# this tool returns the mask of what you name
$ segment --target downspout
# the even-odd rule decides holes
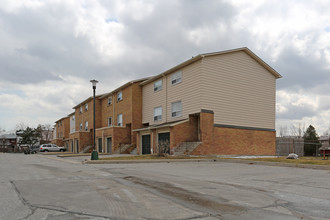
[[[163,74],[162,74],[164,78],[165,76],[165,101],[166,99],[165,106],[165,123],[167,123],[167,118],[168,114],[167,111],[168,113],[167,109],[168,103],[167,104],[168,100],[168,96],[167,85],[167,76]]]
[[[112,93],[113,107],[113,121],[115,121],[114,119],[116,118],[116,122],[117,124],[117,119],[115,116],[115,105],[116,99],[115,101],[114,97]],[[113,127],[115,123],[113,123],[112,125]]]
[[[200,122],[201,116],[199,113],[198,120],[198,141],[201,141],[200,124]],[[203,79],[204,70],[203,65],[204,57],[206,56],[202,55],[201,56],[201,72],[202,76],[201,78]],[[198,103],[201,103],[200,109],[203,109],[203,102],[202,104],[203,99],[202,99],[201,95],[200,95],[199,100],[200,98],[200,102]],[[199,89],[198,87],[199,91],[203,82],[200,84],[199,85]],[[203,93],[199,92],[199,94],[201,94]]]

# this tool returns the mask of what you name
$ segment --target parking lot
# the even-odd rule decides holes
[[[189,162],[122,164],[81,164],[88,157],[60,158],[55,155],[49,155],[35,154],[31,155],[17,154],[0,154],[0,219],[139,219],[329,219],[330,213],[330,171],[276,166],[217,162]]]

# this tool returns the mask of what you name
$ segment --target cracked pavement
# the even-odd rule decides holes
[[[284,167],[216,162],[200,162],[140,164],[82,164],[83,157],[59,159],[55,156],[14,154],[0,154],[0,220],[25,219],[29,220],[40,219],[50,220],[107,219],[201,219],[205,220],[212,219],[311,219],[318,220],[329,219],[330,213],[330,172],[326,170],[318,170]]]

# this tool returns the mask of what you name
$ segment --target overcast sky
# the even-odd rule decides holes
[[[248,47],[283,76],[277,83],[277,129],[287,127],[289,134],[291,125],[313,125],[320,136],[330,128],[330,0],[289,0],[285,1],[271,0],[169,0],[163,1],[145,0],[118,1],[98,0],[89,1],[79,0],[2,0],[0,7],[0,127],[9,131],[14,129],[16,124],[23,123],[32,127],[38,124],[50,124],[73,111],[72,107],[92,95],[90,79],[98,79],[97,94],[108,92],[131,80],[158,74],[198,54],[242,47]]]

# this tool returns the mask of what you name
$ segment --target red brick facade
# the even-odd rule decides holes
[[[65,117],[55,122],[55,127],[54,132],[56,132],[52,141],[50,142],[59,146],[64,146],[64,140],[68,138],[69,138],[70,128],[70,121],[69,117]]]
[[[255,128],[242,128],[228,127],[214,124],[214,115],[212,111],[203,110],[199,113],[189,116],[189,120],[170,124],[167,128],[157,129],[157,127],[153,128],[146,132],[147,129],[143,129],[143,134],[151,134],[151,140],[152,152],[157,155],[158,151],[158,134],[166,131],[170,133],[170,152],[173,153],[180,143],[185,142],[201,142],[201,144],[189,154],[195,155],[275,155],[275,141],[276,143],[275,131],[272,131]],[[141,135],[138,131],[137,138],[138,147],[137,149],[139,154],[141,154]]]

